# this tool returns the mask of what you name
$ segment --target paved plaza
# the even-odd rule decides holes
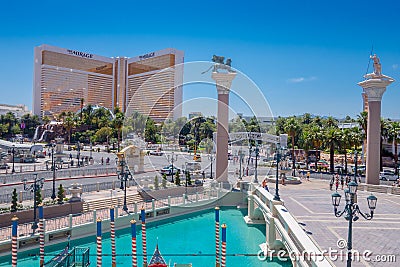
[[[333,208],[331,198],[332,191],[329,190],[329,182],[322,180],[312,179],[309,181],[305,181],[300,185],[290,185],[284,186],[280,185],[279,189],[280,195],[289,211],[297,220],[312,239],[314,239],[322,250],[336,249],[340,252],[346,253],[346,249],[339,249],[337,242],[342,239],[347,240],[348,224],[344,217],[336,218],[333,213]],[[359,262],[353,260],[353,266],[380,266],[385,267],[394,266],[399,266],[400,256],[400,214],[399,210],[400,206],[400,196],[387,194],[373,193],[378,198],[376,212],[372,220],[368,221],[360,216],[359,220],[353,223],[353,249],[359,251],[361,255],[368,250],[373,253],[365,259],[361,256]],[[366,197],[372,193],[362,191],[358,191],[358,203],[362,212],[366,213],[369,212]],[[397,262],[375,262],[380,259],[392,255],[396,256]],[[346,266],[346,255],[343,260],[339,257],[334,262],[336,266]],[[343,189],[338,191],[342,196],[339,210],[343,210],[345,201]],[[271,192],[274,194],[274,184],[270,183]],[[372,260],[368,262],[368,258]]]

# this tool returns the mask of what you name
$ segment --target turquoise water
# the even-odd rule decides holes
[[[147,253],[149,262],[157,242],[161,253],[168,264],[181,263],[191,263],[195,266],[215,266],[215,220],[214,209],[205,211],[147,224]],[[247,226],[243,220],[244,210],[222,208],[220,212],[220,224],[227,223],[227,254],[239,254],[235,256],[227,256],[227,266],[272,266],[291,266],[290,262],[281,262],[259,261],[256,256],[259,250],[259,244],[265,242],[265,226]],[[131,242],[130,227],[117,231],[116,236],[117,266],[131,266]],[[90,247],[91,266],[96,266],[96,237],[93,236],[71,241],[71,246]],[[18,266],[39,266],[39,258],[31,255],[39,253],[39,248],[18,254]],[[111,266],[111,244],[108,233],[103,233],[103,254],[109,254],[103,257],[103,266]],[[65,247],[67,243],[46,247],[46,262]],[[137,232],[138,254],[142,253],[140,224],[137,224]],[[0,258],[0,266],[11,266],[11,256]],[[142,257],[138,256],[138,263],[142,263]],[[92,230],[95,234],[95,225]]]

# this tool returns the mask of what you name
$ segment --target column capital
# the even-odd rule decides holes
[[[217,88],[218,94],[229,94],[232,82],[232,80],[236,77],[236,73],[232,72],[225,73],[213,72],[212,73],[212,79],[215,80]]]
[[[390,77],[385,75],[377,76],[371,76],[373,74],[369,75],[365,75],[366,80],[362,81],[357,84],[362,87],[367,97],[368,102],[377,101],[381,101],[383,95],[386,90],[386,87],[391,84],[394,80],[394,79]]]

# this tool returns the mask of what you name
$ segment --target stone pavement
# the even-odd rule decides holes
[[[339,255],[338,259],[334,260],[336,266],[346,266],[346,249],[340,249],[337,244],[339,240],[343,239],[347,241],[348,223],[343,217],[337,218],[334,216],[331,198],[332,191],[329,190],[329,182],[322,180],[312,179],[309,181],[305,181],[300,185],[295,185],[279,186],[279,193],[289,211],[303,228],[311,238],[315,240],[322,250],[338,250],[338,253],[344,252],[343,260]],[[374,217],[370,222],[360,216],[359,220],[353,223],[353,249],[359,251],[361,256],[359,261],[353,261],[353,266],[374,266],[391,267],[399,266],[400,258],[400,196],[377,193],[373,193],[378,199]],[[369,212],[366,197],[372,193],[362,191],[358,191],[358,203],[362,212],[366,213]],[[343,210],[345,201],[343,190],[337,190],[343,196],[338,210]],[[373,254],[364,258],[361,254],[368,250]],[[388,258],[395,258],[398,262],[381,262]],[[274,194],[275,184],[269,183],[270,192]]]

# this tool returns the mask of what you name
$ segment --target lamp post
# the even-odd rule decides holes
[[[255,173],[253,183],[257,183],[258,185],[258,176],[257,165],[259,154],[258,142],[256,139],[255,155],[256,156],[255,163]]]
[[[174,158],[176,162],[177,160],[178,155],[174,155],[174,152],[171,152],[171,155],[167,155],[168,161],[169,162],[171,162],[172,167],[171,171],[170,175],[171,173],[171,182],[174,183],[173,174],[174,176]]]
[[[357,183],[358,183],[357,180],[357,161],[358,159],[357,150],[355,150],[354,155],[355,168],[354,177],[354,182]]]
[[[28,186],[27,185],[27,181],[25,177],[22,182],[23,182],[24,190],[27,191],[33,192],[34,208],[34,218],[32,228],[35,231],[38,227],[36,220],[36,210],[37,206],[36,199],[36,195],[37,191],[43,188],[44,182],[44,177],[37,179],[38,174],[35,173],[34,176],[34,180],[32,184]]]
[[[212,150],[209,156],[210,164],[210,179],[213,179],[213,160],[215,160],[215,157],[213,155]]]
[[[14,167],[15,161],[15,145],[13,145],[12,148],[12,156],[13,154],[12,159],[12,173],[15,173],[15,165]]]
[[[353,181],[348,184],[348,188],[345,189],[345,197],[346,203],[345,207],[343,211],[337,211],[340,203],[341,196],[338,192],[332,193],[332,203],[334,207],[334,213],[336,217],[340,217],[345,214],[344,218],[348,221],[348,233],[347,248],[348,252],[347,261],[347,267],[351,267],[352,261],[352,257],[351,259],[352,254],[351,249],[352,251],[352,224],[359,219],[359,214],[365,219],[370,221],[373,217],[374,211],[376,207],[377,198],[373,195],[368,196],[367,199],[368,206],[370,210],[370,213],[362,213],[358,205],[355,201],[358,184]]]
[[[238,154],[239,156],[239,165],[240,163],[239,172],[239,179],[242,180],[242,174],[243,176],[242,171],[242,162],[244,154],[242,151],[243,150],[239,150]]]
[[[52,185],[52,195],[51,197],[53,201],[56,199],[55,186],[55,169],[54,152],[54,146],[56,145],[52,144],[51,143],[52,155],[52,172],[53,176]]]
[[[273,199],[273,200],[280,201],[279,190],[279,180],[278,182],[279,176],[279,170],[280,150],[280,146],[278,142],[276,145],[276,178],[275,191],[275,195]]]
[[[126,186],[127,180],[128,180],[133,178],[131,173],[128,168],[123,154],[118,153],[119,155],[119,157],[117,158],[119,169],[120,170],[117,170],[118,179],[122,182],[121,183],[120,189],[123,189],[124,191],[124,198],[123,209],[125,212],[129,212],[128,211],[126,200],[126,192],[127,184]]]

